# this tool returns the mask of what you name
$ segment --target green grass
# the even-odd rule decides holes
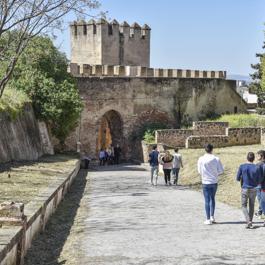
[[[220,176],[219,180],[219,184],[217,194],[217,200],[236,207],[240,208],[240,185],[235,179],[238,168],[240,164],[246,162],[246,156],[249,151],[257,152],[259,150],[265,148],[261,145],[250,145],[246,146],[238,146],[222,148],[215,148],[214,153],[220,158],[225,170],[224,174]],[[204,154],[204,150],[200,149],[183,149],[179,151],[182,154],[184,167],[180,172],[180,182],[179,184],[188,186],[196,190],[201,190],[201,180],[199,175],[197,172],[197,162],[199,157]]]
[[[9,113],[12,118],[15,118],[19,112],[20,113],[23,109],[24,105],[29,102],[30,102],[30,100],[26,94],[24,92],[9,88],[6,88],[4,92],[2,98],[0,98],[0,112],[5,112]]]
[[[225,122],[229,122],[229,126],[234,128],[239,127],[265,127],[265,117],[264,115],[252,114],[233,114],[229,115],[223,115],[219,118],[212,120],[208,120],[211,121],[216,121]]]

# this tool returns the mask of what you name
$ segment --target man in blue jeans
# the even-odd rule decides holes
[[[149,161],[151,169],[151,185],[156,185],[155,186],[157,185],[158,173],[158,164],[159,164],[158,160],[159,152],[157,150],[157,146],[155,146],[157,145],[153,146],[153,150],[152,151],[149,155]],[[155,184],[154,184],[153,180],[155,176]]]
[[[255,159],[255,156],[253,152],[249,152],[247,155],[247,163],[241,164],[238,170],[236,181],[240,181],[242,189],[241,194],[241,198],[242,210],[246,220],[246,228],[253,228],[252,221],[254,213],[256,194],[256,188],[259,184],[261,179],[260,172],[260,168],[256,165],[253,163]],[[249,209],[248,211],[248,207],[249,205]]]
[[[203,224],[210,225],[215,222],[214,214],[215,212],[215,195],[217,190],[218,176],[224,172],[222,164],[220,161],[220,159],[212,154],[213,150],[213,145],[209,144],[205,145],[205,149],[206,153],[198,159],[198,171],[201,176],[202,181],[202,185],[205,202],[206,220]]]

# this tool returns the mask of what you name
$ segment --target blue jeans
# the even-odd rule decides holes
[[[265,192],[261,190],[260,197],[261,200],[260,201],[261,208],[263,213],[265,213]]]
[[[205,199],[205,208],[207,219],[209,220],[211,216],[214,216],[215,208],[215,197],[217,189],[217,183],[215,184],[204,184],[202,185],[204,197]]]
[[[174,179],[174,184],[176,184],[177,186],[179,174],[180,168],[174,168],[173,167],[172,172]]]
[[[260,185],[256,187],[256,195],[259,205],[259,207],[258,214],[262,214],[263,211],[261,205],[261,189]]]

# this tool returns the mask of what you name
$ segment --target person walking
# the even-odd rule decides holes
[[[164,173],[165,185],[171,185],[170,179],[171,175],[172,165],[173,157],[168,150],[165,153],[165,154],[162,158],[163,169]]]
[[[176,152],[173,155],[173,160],[172,171],[174,179],[174,184],[177,185],[178,185],[178,182],[180,167],[184,168],[183,167],[182,158],[181,154],[178,153],[179,149],[177,147],[174,151]]]
[[[261,188],[260,197],[260,204],[263,215],[265,212],[265,163],[261,164],[259,166],[260,185],[260,190]],[[265,151],[263,150],[262,149],[263,153],[263,158],[265,158]],[[265,219],[263,225],[264,227],[265,225]],[[263,160],[264,162],[264,159]]]
[[[149,162],[151,169],[151,185],[155,185],[155,186],[157,185],[158,173],[158,163],[159,165],[158,160],[159,152],[157,150],[157,146],[155,145],[154,144],[153,149],[151,153],[149,153]],[[154,177],[155,179],[155,184],[154,181]]]
[[[105,152],[103,148],[101,148],[99,154],[99,165],[102,166],[105,164]]]
[[[205,154],[198,159],[197,168],[198,166],[198,172],[201,176],[203,193],[205,201],[206,220],[203,224],[210,225],[215,222],[214,213],[215,215],[215,197],[217,189],[218,183],[218,176],[224,172],[223,166],[219,158],[212,154],[213,150],[213,145],[208,143],[205,147]]]
[[[265,164],[265,151],[263,150],[259,150],[257,153],[257,160],[260,162],[256,163],[260,170],[260,177],[264,176],[263,175],[263,168]],[[259,205],[258,211],[254,214],[259,218],[261,218],[263,213],[261,205],[261,184],[259,184],[256,188],[256,197],[258,201]]]
[[[249,152],[247,155],[247,163],[241,164],[239,167],[238,172],[236,178],[236,180],[240,182],[242,190],[241,191],[241,198],[242,210],[245,217],[246,223],[246,228],[253,228],[252,222],[254,213],[255,202],[256,196],[256,188],[258,185],[260,181],[260,177],[259,172],[260,168],[253,163],[255,159],[255,156],[253,152]],[[249,204],[249,211],[247,208]]]
[[[115,148],[114,146],[114,160],[115,164],[119,164],[120,162],[121,149],[118,143]]]

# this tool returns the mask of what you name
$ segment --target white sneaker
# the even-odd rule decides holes
[[[210,220],[212,223],[216,223],[215,219],[212,215],[210,218]]]
[[[203,223],[206,225],[211,225],[212,223],[213,222],[209,219],[208,219]]]

